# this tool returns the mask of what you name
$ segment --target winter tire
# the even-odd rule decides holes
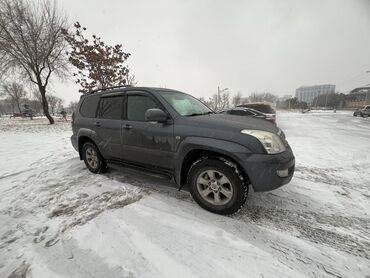
[[[226,215],[232,214],[238,211],[244,204],[246,200],[248,192],[248,183],[243,178],[238,170],[230,162],[214,159],[205,159],[192,166],[189,173],[188,184],[190,192],[195,201],[203,208],[214,213]]]
[[[92,142],[88,142],[83,145],[82,155],[83,153],[83,159],[87,168],[92,172],[95,173],[104,173],[107,169],[105,160],[104,160],[95,144],[91,143]]]

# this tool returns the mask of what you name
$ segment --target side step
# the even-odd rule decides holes
[[[169,172],[164,170],[159,169],[157,170],[148,168],[134,164],[122,162],[107,160],[107,166],[111,168],[119,170],[123,170],[128,168],[131,169],[138,170],[144,174],[148,175],[153,176],[153,175],[159,178],[163,178],[167,180],[174,180],[174,179],[173,175]]]

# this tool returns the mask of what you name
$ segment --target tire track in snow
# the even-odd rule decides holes
[[[322,244],[344,252],[370,260],[370,241],[365,238],[355,237],[349,233],[354,230],[369,235],[368,231],[370,230],[370,220],[363,218],[349,217],[297,210],[297,211],[284,210],[276,208],[272,209],[260,206],[248,206],[233,218],[247,222],[252,222],[267,227],[294,234],[298,232],[297,237],[305,239],[318,244]]]

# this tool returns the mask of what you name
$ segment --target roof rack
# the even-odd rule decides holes
[[[103,87],[105,88],[96,89],[89,92],[88,93],[88,94],[92,94],[102,91],[111,90],[121,88],[134,87],[131,85],[116,85],[118,86]]]

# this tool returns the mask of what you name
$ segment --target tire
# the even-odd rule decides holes
[[[206,158],[196,163],[190,169],[188,177],[188,184],[189,190],[194,200],[203,208],[211,212],[224,215],[229,215],[238,211],[245,204],[248,193],[248,183],[244,180],[242,176],[235,166],[231,162],[215,159]]]
[[[91,142],[87,142],[83,145],[82,152],[83,159],[87,168],[93,173],[98,174],[103,173],[107,170],[106,163],[105,159],[102,157],[96,145]]]
[[[357,112],[354,112],[353,115],[355,117],[359,116],[358,115]]]

